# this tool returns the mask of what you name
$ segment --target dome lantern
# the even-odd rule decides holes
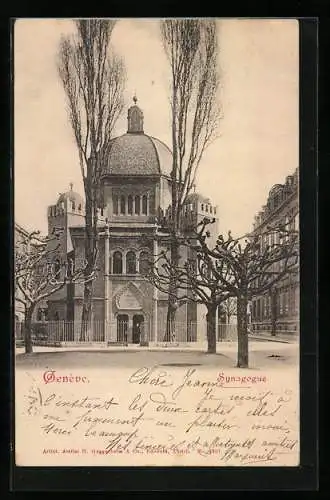
[[[137,103],[137,97],[134,95],[133,99],[134,105],[129,108],[128,113],[128,128],[127,133],[139,134],[143,134],[144,133],[143,126],[143,113],[136,103]]]
[[[68,202],[70,202],[71,206],[78,209],[84,205],[84,201],[81,195],[73,190],[73,185],[72,181],[69,185],[70,189],[69,191],[63,193],[59,193],[59,197],[56,204],[57,205],[59,206],[63,204],[63,206],[68,207]]]

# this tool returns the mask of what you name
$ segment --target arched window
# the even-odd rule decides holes
[[[139,270],[141,275],[145,275],[148,274],[150,267],[150,256],[148,252],[144,251],[142,251],[140,255],[139,264]]]
[[[131,195],[129,195],[128,198],[128,214],[132,215],[133,211],[133,199]]]
[[[121,214],[125,214],[126,203],[125,196],[121,196],[120,199],[120,212]]]
[[[126,274],[136,274],[136,256],[134,252],[132,251],[128,251],[126,257]]]
[[[201,210],[204,211],[204,204],[201,204]]]
[[[138,196],[135,196],[135,214],[139,215],[140,213],[140,196],[136,195]]]
[[[75,270],[75,262],[73,257],[68,257],[67,264],[67,276],[68,278],[72,278],[73,275]]]
[[[37,312],[37,321],[42,321],[43,317],[43,312],[41,308],[39,308]]]
[[[208,212],[208,205],[205,206],[205,211]]]
[[[118,197],[119,196],[115,195],[113,197],[113,213],[116,215],[118,215]]]
[[[122,256],[121,252],[117,251],[116,251],[113,256],[113,274],[122,274]]]
[[[147,215],[147,204],[148,202],[147,197],[145,194],[142,199],[142,214]]]
[[[212,206],[210,206],[210,213],[212,213]]]

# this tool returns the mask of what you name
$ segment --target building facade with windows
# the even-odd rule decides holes
[[[113,139],[107,161],[103,169],[100,188],[98,219],[99,233],[99,249],[97,259],[98,274],[93,284],[93,324],[92,335],[98,339],[110,342],[140,343],[142,338],[155,342],[163,340],[165,333],[168,295],[161,292],[144,277],[151,260],[155,259],[168,245],[169,237],[166,226],[170,216],[172,155],[170,149],[159,139],[145,134],[143,113],[134,100],[134,105],[129,108],[127,133]],[[71,186],[70,190],[60,196],[55,205],[48,207],[48,229],[50,234],[55,231],[61,232],[61,252],[63,256],[73,253],[76,266],[84,260],[84,200]],[[78,340],[83,300],[83,283],[68,286],[48,299],[48,321],[73,322],[74,328],[70,330],[70,341]],[[201,317],[199,306],[192,301],[179,305],[176,316],[176,341],[194,341],[202,330],[197,326]],[[217,219],[217,209],[210,200],[193,192],[187,199],[182,218],[182,224],[185,231],[190,231],[207,214]],[[185,248],[180,255],[185,259]],[[217,235],[217,222],[213,229]]]
[[[299,264],[297,263],[297,272],[291,273],[276,284],[272,289],[257,297],[253,297],[250,310],[252,327],[254,331],[270,332],[274,334],[279,333],[298,333],[299,329]],[[270,190],[267,201],[255,218],[253,229],[254,234],[264,235],[261,241],[262,245],[280,244],[279,234],[268,232],[267,228],[276,226],[280,224],[293,231],[299,230],[299,171],[298,167],[292,175],[287,176],[284,184],[277,184]],[[281,269],[283,262],[275,264]]]

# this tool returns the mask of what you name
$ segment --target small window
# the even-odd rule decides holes
[[[121,196],[120,201],[120,212],[121,214],[125,214],[126,210],[126,203],[125,196]]]
[[[82,211],[81,210],[82,207],[80,203],[78,206],[78,211]]]
[[[212,207],[211,205],[210,207],[210,213],[212,213],[213,212]]]
[[[205,206],[205,211],[208,212],[208,205]]]
[[[113,197],[113,213],[116,215],[118,215],[118,197],[119,196],[115,195]]]
[[[72,210],[75,211],[75,203],[73,200],[72,205]]]
[[[142,199],[142,213],[145,215],[147,215],[147,204],[148,202],[147,197],[145,194]]]
[[[42,321],[43,317],[43,312],[41,308],[39,308],[37,314],[37,321]]]
[[[214,207],[214,214],[216,214],[216,207]]]
[[[128,251],[126,257],[126,274],[133,275],[131,274],[136,274],[136,256],[134,252],[132,251]]]
[[[131,195],[129,195],[128,198],[128,214],[131,215],[132,215],[133,211],[133,199]]]
[[[135,214],[139,215],[140,213],[140,196],[136,195],[138,196],[135,196]]]
[[[201,210],[204,211],[204,204],[201,204]]]
[[[122,256],[121,252],[117,251],[116,251],[113,256],[113,274],[122,274]]]

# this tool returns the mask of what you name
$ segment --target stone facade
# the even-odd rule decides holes
[[[286,277],[278,283],[274,289],[267,292],[261,296],[254,297],[251,304],[251,320],[254,330],[258,331],[271,331],[272,320],[276,320],[276,328],[277,332],[294,332],[298,333],[299,325],[299,295],[300,287],[298,274]],[[263,234],[266,230],[268,226],[273,226],[280,223],[286,224],[290,221],[290,225],[293,230],[299,230],[299,171],[297,168],[293,175],[288,176],[284,184],[277,184],[270,190],[267,202],[260,212],[256,215],[253,230],[255,234]],[[270,238],[272,235],[264,236]],[[266,244],[272,243],[265,241]]]
[[[122,136],[113,139],[107,163],[104,168],[101,182],[98,220],[100,235],[97,267],[99,272],[93,283],[93,322],[98,325],[97,332],[98,340],[110,342],[140,343],[146,340],[153,342],[162,341],[165,334],[167,307],[167,295],[159,291],[143,277],[144,266],[162,250],[168,238],[166,231],[160,229],[168,213],[171,200],[171,181],[172,155],[168,147],[160,141],[145,134],[143,128],[143,113],[135,103],[128,111],[128,132]],[[64,255],[73,252],[76,265],[84,259],[84,204],[82,198],[72,190],[63,194],[55,205],[48,208],[49,233],[57,229],[61,231],[61,251]],[[48,320],[61,320],[75,322],[71,340],[78,340],[83,300],[83,284],[77,284],[60,291],[48,301]],[[176,324],[177,341],[196,340],[205,330],[197,326],[201,315],[198,305],[191,302],[179,306],[176,315]],[[188,199],[184,212],[183,221],[188,230],[206,215],[216,218],[213,232],[217,235],[217,210],[207,198],[194,193]],[[182,248],[182,258],[186,257]]]

